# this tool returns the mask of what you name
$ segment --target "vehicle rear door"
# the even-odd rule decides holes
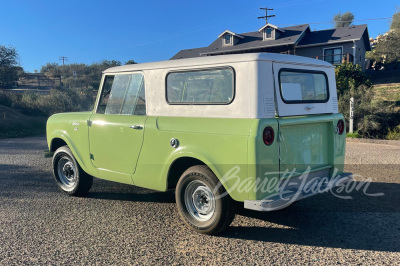
[[[332,114],[338,110],[334,106],[334,101],[337,101],[336,90],[334,79],[334,74],[333,69],[329,68],[295,65],[280,63],[274,63],[273,68],[274,72],[276,101],[279,129],[279,151],[280,169],[281,177],[293,172],[293,176],[299,175],[308,169],[311,171],[321,171],[324,175],[329,173],[333,160],[332,152],[334,147],[335,127],[333,126],[335,117]]]

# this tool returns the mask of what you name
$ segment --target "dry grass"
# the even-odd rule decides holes
[[[375,93],[374,100],[392,101],[395,102],[400,101],[400,83],[399,86],[384,86],[384,84],[381,84],[381,86],[374,86],[374,88],[373,88]]]
[[[37,135],[44,134],[46,129],[46,118],[38,116],[28,116],[23,114],[17,110],[0,104],[0,138],[22,137],[27,136]]]

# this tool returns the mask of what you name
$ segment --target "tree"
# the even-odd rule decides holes
[[[400,7],[397,7],[397,9],[393,16],[392,15],[392,20],[391,24],[390,29],[394,31],[400,31]]]
[[[18,54],[15,48],[13,47],[8,47],[0,45],[0,87],[10,88],[13,84],[15,82],[18,80],[19,73],[23,69],[19,67],[18,60]]]
[[[52,78],[60,78],[61,76],[61,72],[60,67],[58,63],[47,63],[46,65],[41,67],[40,73],[42,73],[46,75],[47,77]]]
[[[348,12],[343,13],[343,14],[340,12],[333,17],[333,23],[335,28],[346,27],[351,26],[354,20],[354,14],[348,11]]]
[[[132,60],[127,60],[129,61],[125,62],[125,65],[133,64],[137,64],[137,62],[135,62],[135,61],[131,59]]]
[[[399,67],[400,57],[400,45],[399,47],[400,39],[400,10],[398,7],[396,13],[394,13],[389,31],[383,35],[378,36],[377,41],[378,39],[375,49],[367,54],[367,58],[371,60],[375,61],[375,66],[380,66],[374,68],[379,71],[381,64],[385,65],[385,68],[391,66],[395,68]]]

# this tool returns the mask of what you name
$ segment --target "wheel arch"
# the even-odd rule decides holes
[[[68,136],[69,135],[59,134],[54,134],[49,142],[50,142],[50,146],[49,148],[51,152],[54,152],[59,148],[63,146],[68,146],[75,158],[77,162],[83,170],[84,171],[89,174],[94,175],[93,171],[91,171],[82,159],[80,154]]]
[[[59,148],[63,146],[68,146],[67,142],[61,138],[60,137],[56,137],[52,139],[50,145],[50,151],[53,152],[54,152]]]
[[[173,161],[168,170],[167,181],[167,188],[168,190],[173,189],[175,189],[178,182],[182,174],[189,168],[196,165],[206,165],[204,162],[196,158],[187,156],[183,156],[178,158]]]
[[[223,176],[221,174],[206,158],[200,158],[191,154],[188,154],[175,158],[169,166],[168,171],[166,177],[166,186],[168,190],[175,189],[179,179],[185,170],[192,166],[199,165],[205,165],[214,173],[218,180],[221,180]],[[226,191],[234,192],[229,194],[233,200],[238,201],[244,201],[243,195],[238,194],[231,188],[227,187],[227,184],[232,185],[231,183],[221,182]],[[246,196],[247,198],[247,193]]]

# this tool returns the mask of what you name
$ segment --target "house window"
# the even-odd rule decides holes
[[[231,40],[232,38],[230,34],[226,34],[224,37],[224,44],[227,45],[231,45]]]
[[[265,39],[272,39],[272,33],[273,29],[269,28],[268,27],[265,31]]]
[[[342,47],[338,48],[324,49],[324,61],[326,61],[332,64],[341,64],[342,60]]]

